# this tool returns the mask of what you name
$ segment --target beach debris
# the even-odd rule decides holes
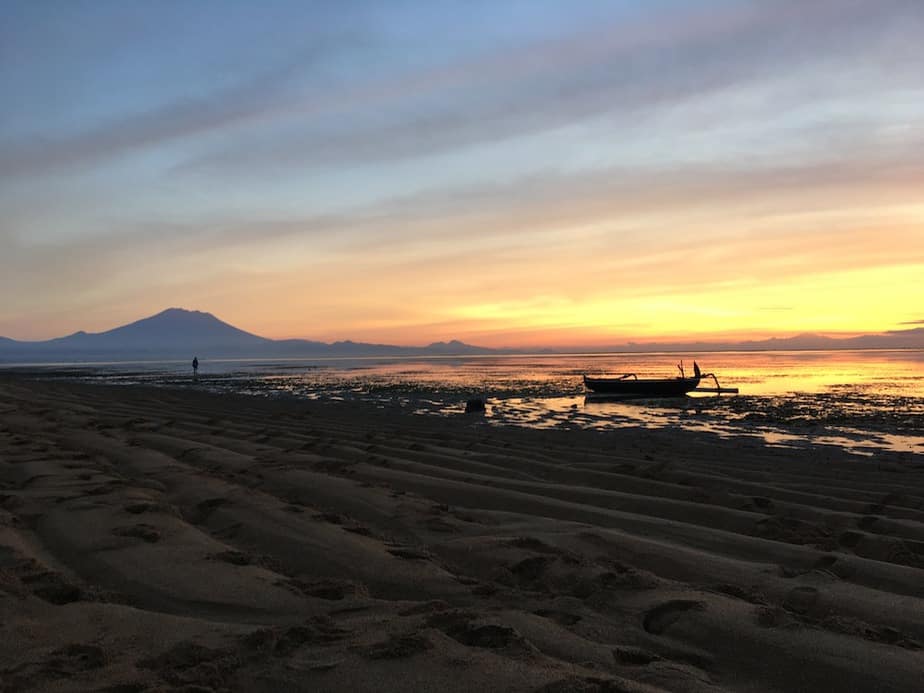
[[[465,409],[465,414],[478,413],[485,413],[485,400],[481,398],[475,398],[466,400]]]

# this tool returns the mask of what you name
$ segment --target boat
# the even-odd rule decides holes
[[[694,361],[694,374],[691,378],[686,376],[681,363],[678,367],[681,373],[678,377],[659,379],[641,379],[634,373],[624,374],[618,377],[589,377],[585,374],[583,378],[584,385],[587,390],[595,394],[616,397],[681,397],[697,389],[703,376],[698,365]]]

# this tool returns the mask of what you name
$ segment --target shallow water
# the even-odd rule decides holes
[[[362,400],[431,415],[460,414],[466,398],[483,397],[488,403],[484,423],[566,428],[671,427],[714,432],[722,436],[759,438],[774,446],[832,445],[867,455],[883,450],[924,453],[924,354],[920,351],[818,351],[810,352],[728,352],[696,354],[703,371],[716,373],[722,386],[740,388],[740,395],[695,394],[679,399],[616,401],[593,401],[584,397],[581,375],[637,373],[640,378],[677,375],[677,354],[589,354],[468,357],[202,361],[196,388],[268,396],[288,396],[326,400]],[[128,384],[193,385],[188,362],[112,363],[77,366],[60,364],[43,370],[47,375]],[[693,361],[683,361],[688,373]]]

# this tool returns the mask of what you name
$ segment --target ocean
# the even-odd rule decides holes
[[[483,424],[552,428],[608,429],[630,427],[696,430],[742,441],[757,439],[774,446],[835,446],[866,457],[884,451],[916,455],[924,453],[924,352],[917,350],[720,352],[695,354],[703,372],[715,372],[722,386],[740,388],[737,395],[694,393],[683,399],[600,401],[585,397],[581,374],[616,375],[632,372],[641,377],[673,377],[682,357],[672,353],[557,354],[494,356],[265,360],[200,360],[199,378],[194,382],[189,362],[166,361],[69,364],[28,368],[43,377],[70,378],[106,383],[190,387],[268,397],[295,397],[321,401],[359,400],[423,415],[462,416],[465,399],[477,397],[486,399],[486,414],[470,420]],[[691,357],[682,360],[688,374],[693,370]]]

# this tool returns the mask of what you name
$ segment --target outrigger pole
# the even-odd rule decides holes
[[[710,388],[698,387],[693,390],[695,392],[705,392],[717,394],[739,394],[739,388],[724,388],[720,386],[717,376],[713,373],[700,374],[698,366],[694,363],[694,369],[701,378],[712,378],[715,383],[715,388]]]

